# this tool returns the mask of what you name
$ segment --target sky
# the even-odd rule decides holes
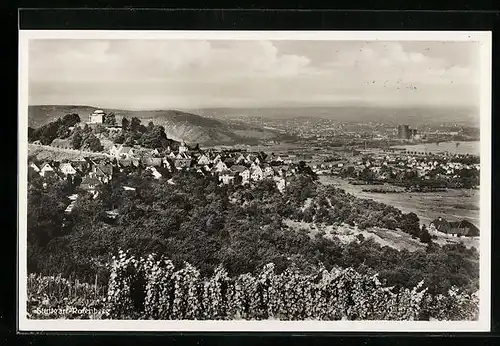
[[[29,88],[29,104],[87,105],[105,108],[137,109],[185,109],[219,107],[280,107],[353,105],[396,106],[432,106],[477,107],[479,100],[479,43],[474,42],[354,41],[297,41],[143,40],[36,39],[29,42],[28,70]]]

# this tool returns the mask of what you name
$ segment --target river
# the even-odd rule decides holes
[[[400,145],[392,147],[394,148],[403,148],[410,151],[425,152],[434,153],[445,152],[449,152],[453,154],[463,154],[480,155],[480,141],[472,141],[468,142],[458,141],[453,141],[451,142],[441,142],[437,145],[435,142],[431,143],[414,144],[406,145]]]

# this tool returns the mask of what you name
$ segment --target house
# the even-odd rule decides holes
[[[430,223],[430,228],[440,232],[448,234],[455,237],[459,237],[463,236],[468,237],[475,237],[479,236],[479,229],[475,225],[470,222],[466,220],[459,221],[455,222],[449,222],[440,217]]]
[[[245,169],[243,172],[239,173],[242,178],[242,184],[245,184],[249,182],[251,174],[249,169]]]
[[[159,150],[155,148],[156,149],[151,150],[149,153],[150,155],[154,156],[158,157],[156,156],[160,156],[160,154]]]
[[[168,156],[169,158],[174,159],[176,158],[176,156],[174,152],[170,152],[170,154]]]
[[[222,161],[219,160],[215,165],[214,168],[216,172],[222,172],[228,169],[227,165]]]
[[[177,169],[181,169],[188,168],[191,166],[192,160],[191,158],[177,158],[174,160],[174,164]]]
[[[86,176],[82,181],[80,185],[81,188],[85,190],[93,192],[96,188],[98,186],[101,184],[101,181],[98,179],[94,177]]]
[[[81,172],[84,173],[86,172],[89,166],[88,162],[83,158],[81,158],[71,161],[71,163],[72,167]]]
[[[249,163],[254,162],[254,161],[256,157],[256,156],[252,154],[248,154],[246,157],[246,161]]]
[[[248,163],[248,162],[244,155],[242,154],[240,154],[238,158],[236,160],[236,162],[235,160],[236,165]]]
[[[217,164],[220,160],[221,162],[221,157],[219,153],[212,161],[212,163]]]
[[[39,174],[44,177],[53,175],[55,174],[55,170],[53,166],[48,163],[46,163],[42,165],[40,169]]]
[[[254,181],[259,181],[263,179],[264,175],[264,173],[260,166],[256,165],[253,165],[251,168],[251,179]]]
[[[101,164],[96,164],[92,166],[89,176],[97,178],[98,180],[105,183],[109,182],[112,178],[113,174],[113,167],[111,164],[107,163],[99,163]]]
[[[189,151],[189,148],[187,147],[185,142],[181,142],[181,144],[179,146],[179,153],[185,153]]]
[[[231,166],[230,170],[234,173],[240,174],[246,170],[248,169],[245,166],[241,165],[234,165],[232,166]]]
[[[162,160],[161,158],[151,157],[145,157],[147,158],[143,158],[142,163],[146,166],[160,167],[162,164]]]
[[[152,172],[151,173],[155,179],[159,179],[163,176],[162,175],[156,168],[157,167],[152,166],[148,166],[146,169],[146,171]]]
[[[224,184],[228,184],[233,183],[235,178],[234,173],[232,173],[232,172],[228,170],[219,175],[219,181],[220,181]]]
[[[66,176],[70,175],[74,175],[78,172],[77,171],[73,166],[71,163],[67,163],[61,163],[59,167],[60,172]]]
[[[172,166],[170,162],[167,158],[164,158],[162,161],[163,167],[164,167],[168,170],[170,171],[172,170]]]
[[[202,154],[198,159],[197,164],[200,165],[206,165],[210,164],[210,161],[208,157],[204,154]]]
[[[185,152],[180,152],[174,157],[177,159],[190,159],[191,161],[191,157]]]
[[[264,176],[267,178],[274,177],[275,173],[274,168],[270,166],[266,166],[264,169]]]
[[[29,167],[33,169],[35,172],[40,173],[40,168],[33,162],[32,161],[29,165]]]
[[[131,158],[136,155],[136,152],[134,148],[121,144],[119,145],[113,145],[110,149],[110,155],[117,158]]]
[[[228,168],[229,168],[234,165],[234,160],[232,158],[228,157],[223,160],[223,161]]]
[[[121,159],[119,160],[118,161],[118,169],[119,167],[120,171],[123,171],[123,168],[127,168],[132,166],[132,160],[128,159]]]
[[[277,157],[274,153],[271,153],[271,154],[267,156],[265,161],[269,163],[275,162]]]
[[[120,146],[120,145],[113,144],[109,150],[110,155],[113,156],[118,157],[118,153]]]

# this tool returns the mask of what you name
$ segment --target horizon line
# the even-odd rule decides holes
[[[38,103],[36,104],[28,104],[28,107],[46,107],[50,106],[55,107],[85,107],[89,108],[128,111],[172,111],[195,110],[233,109],[289,109],[294,108],[298,109],[303,108],[340,108],[344,107],[357,108],[379,108],[394,109],[423,108],[466,109],[476,109],[479,108],[471,105],[451,105],[447,104],[417,105],[410,104],[408,105],[386,104],[371,104],[363,103],[359,104],[349,103],[342,103],[330,105],[298,105],[294,106],[288,105],[281,105],[283,106],[273,105],[247,106],[212,106],[170,107],[166,106],[162,108],[131,108],[121,107],[105,106],[101,107],[87,104],[70,104]]]

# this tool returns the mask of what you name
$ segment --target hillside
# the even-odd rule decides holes
[[[37,161],[55,161],[74,160],[81,159],[85,157],[89,157],[102,158],[106,156],[102,153],[97,153],[86,151],[58,148],[51,146],[47,146],[28,144],[28,158],[33,159]]]
[[[119,123],[122,117],[130,118],[135,117],[140,118],[142,123],[145,125],[152,120],[155,124],[164,126],[168,137],[178,141],[184,141],[190,144],[198,143],[204,145],[218,145],[222,144],[226,145],[237,144],[258,144],[262,141],[270,140],[279,136],[279,133],[274,131],[240,123],[226,121],[207,118],[199,115],[175,110],[136,111],[115,109],[102,109],[106,112],[114,112]],[[87,106],[40,105],[29,106],[29,126],[34,127],[38,127],[65,115],[69,113],[78,113],[83,122],[89,114],[98,108]]]

